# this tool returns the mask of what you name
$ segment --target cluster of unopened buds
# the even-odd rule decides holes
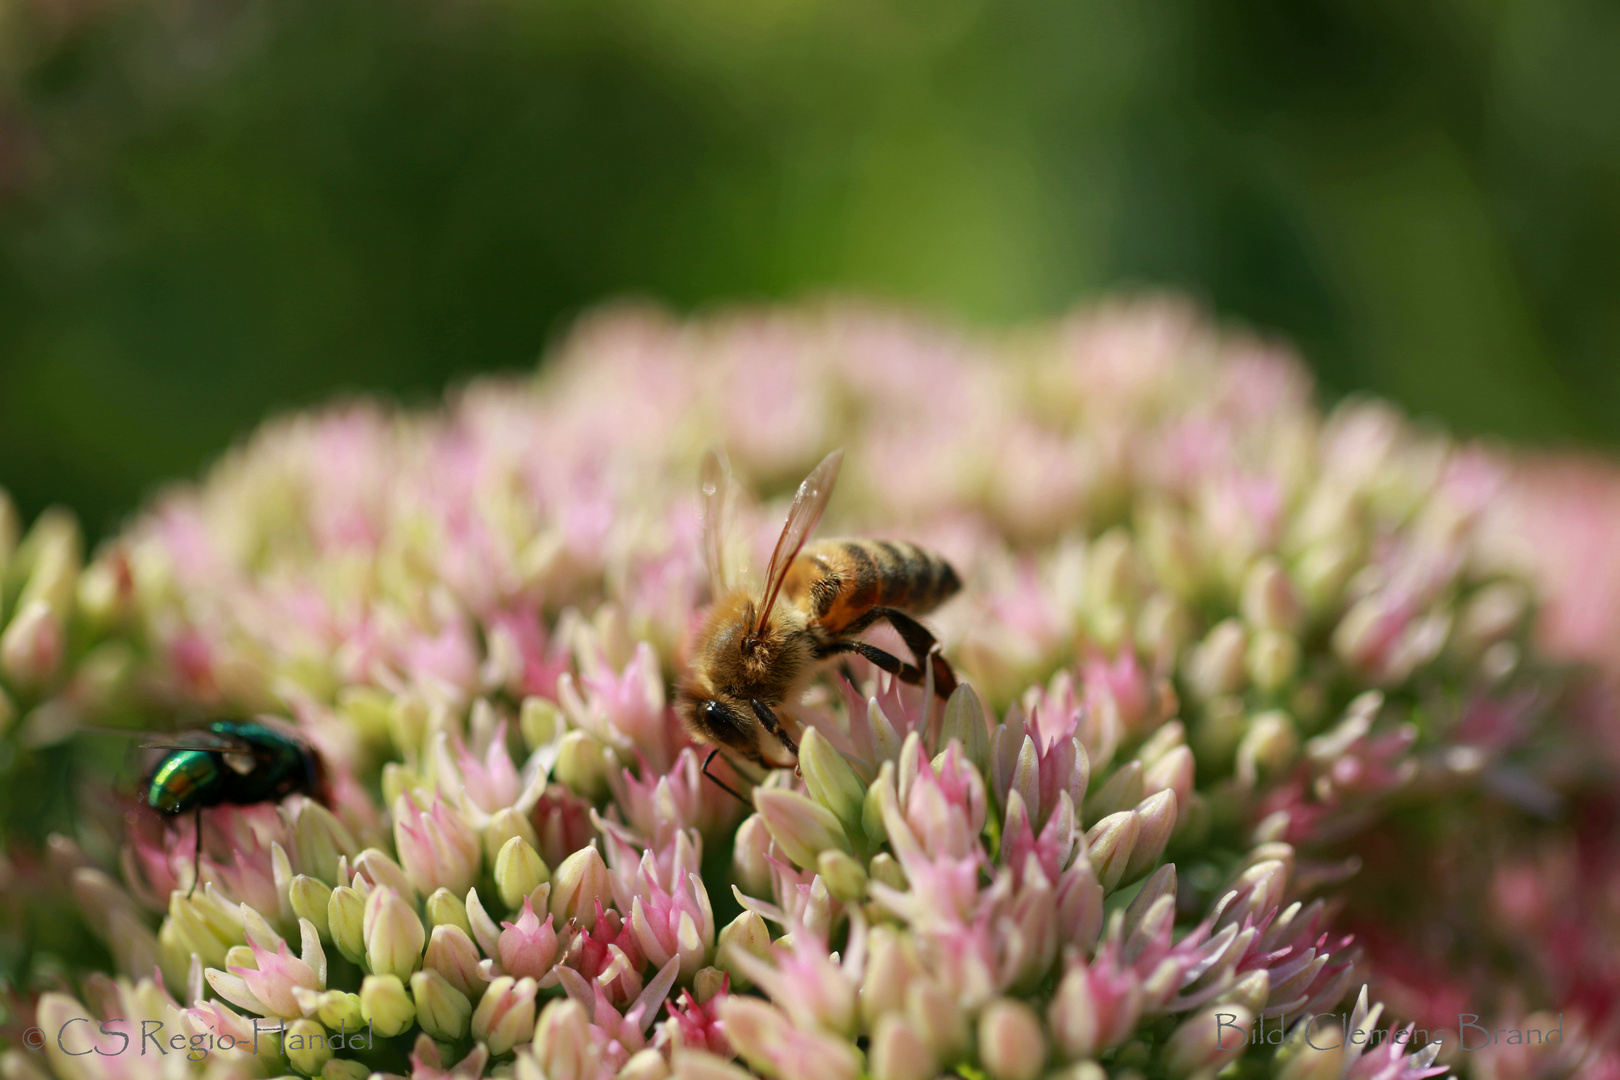
[[[2,529],[10,622],[0,636],[5,736],[29,753],[68,743],[88,724],[134,724],[184,708],[282,717],[320,754],[327,792],[207,810],[197,819],[130,810],[110,832],[53,837],[37,885],[68,887],[116,966],[31,999],[44,1047],[0,1055],[3,1080],[279,1075],[544,1080],[838,1080],[1208,1078],[1230,1067],[1292,1080],[1419,1080],[1470,1064],[1452,1042],[1421,1039],[1369,997],[1367,955],[1338,918],[1348,882],[1393,872],[1356,845],[1390,816],[1488,787],[1531,815],[1557,784],[1529,752],[1554,698],[1529,636],[1534,587],[1485,535],[1504,474],[1486,454],[1416,430],[1383,406],[1357,402],[1321,417],[1294,362],[1252,342],[1218,337],[1180,307],[1155,302],[1082,314],[1035,339],[983,343],[860,309],[679,325],[631,312],[589,324],[533,384],[478,383],[440,414],[394,415],[367,406],[275,422],[200,485],[167,494],[83,567],[71,521],[44,517],[23,540]],[[839,529],[924,542],[953,561],[964,593],[930,620],[964,683],[945,699],[858,662],[828,669],[790,709],[801,728],[796,771],[710,763],[748,796],[746,806],[711,781],[671,702],[706,600],[695,463],[717,441],[756,489],[779,492],[831,445],[845,447],[847,476],[827,518]],[[783,512],[773,502],[739,507],[734,545],[761,564]],[[145,1020],[180,1040],[172,1054],[114,1051]],[[1594,1072],[1618,1061],[1595,1034],[1557,1061]],[[1491,1058],[1500,1080],[1539,1076],[1551,1057]]]

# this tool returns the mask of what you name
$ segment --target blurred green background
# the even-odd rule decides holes
[[[1327,393],[1372,389],[1462,430],[1565,445],[1620,442],[1620,5],[1599,1],[1004,0],[0,0],[0,477],[28,514],[63,500],[103,535],[162,479],[191,474],[268,413],[349,390],[382,390],[415,402],[476,371],[527,367],[578,311],[616,294],[648,295],[681,309],[852,288],[990,323],[1043,317],[1108,289],[1159,284],[1187,289],[1223,316],[1290,337],[1318,369]]]

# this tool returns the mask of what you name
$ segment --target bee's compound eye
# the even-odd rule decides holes
[[[699,710],[704,721],[713,726],[731,726],[731,719],[727,710],[716,701],[710,700],[701,703]]]

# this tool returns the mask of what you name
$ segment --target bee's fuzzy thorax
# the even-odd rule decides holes
[[[808,631],[803,613],[786,604],[778,604],[757,636],[751,632],[756,615],[756,602],[750,593],[740,588],[719,598],[711,609],[699,637],[694,676],[689,682],[698,690],[746,699],[757,698],[774,704],[784,700],[813,664],[815,641]]]

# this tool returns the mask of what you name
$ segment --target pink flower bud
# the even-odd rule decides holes
[[[529,976],[539,980],[549,971],[557,954],[558,938],[552,926],[553,918],[549,913],[543,925],[538,919],[529,900],[524,898],[520,915],[516,923],[504,922],[499,944],[499,959],[503,974],[519,977]]]
[[[809,1028],[797,1027],[775,1008],[756,998],[727,995],[720,1005],[720,1015],[727,1038],[743,1057],[751,1063],[786,1080],[855,1080],[861,1071],[862,1059],[859,1051],[847,1041]]]
[[[330,940],[329,907],[332,890],[320,881],[307,875],[299,874],[294,877],[289,885],[289,903],[295,915],[299,918],[309,920],[321,936]]]
[[[514,979],[508,975],[492,981],[473,1014],[470,1026],[473,1036],[485,1042],[493,1055],[503,1054],[519,1042],[534,1037],[536,982],[531,978]]]
[[[533,1054],[545,1077],[580,1078],[596,1077],[604,1071],[599,1045],[603,1040],[599,1031],[592,1026],[590,1017],[578,1002],[568,999],[550,1002],[545,1006],[533,1031]]]
[[[706,1051],[677,1047],[672,1056],[673,1075],[682,1080],[753,1080],[754,1074]]]
[[[536,850],[522,836],[514,836],[505,842],[498,854],[495,863],[494,877],[501,900],[511,911],[528,905],[536,890],[550,880],[550,872]]]
[[[702,1004],[687,991],[682,991],[679,1004],[666,1003],[672,1028],[680,1046],[707,1050],[718,1055],[728,1057],[734,1053],[719,1017],[720,1006],[729,995],[725,987],[725,976],[720,975],[721,983]],[[714,972],[712,968],[704,971]]]
[[[1102,926],[1104,897],[1104,890],[1088,859],[1080,858],[1060,875],[1057,891],[1057,919],[1060,938],[1066,944],[1076,944],[1088,949],[1095,945]]]
[[[667,893],[660,887],[654,887],[650,895],[633,897],[630,925],[643,953],[653,965],[662,968],[671,958],[679,957],[681,976],[689,979],[705,965],[714,942],[713,916],[700,878],[691,873],[684,882],[678,882],[674,894]]]
[[[835,815],[845,831],[860,836],[862,811],[866,788],[844,757],[813,727],[805,732],[800,746],[799,763],[806,787],[812,797]]]
[[[352,962],[358,963],[365,954],[364,919],[366,903],[355,890],[346,886],[340,886],[332,891],[328,904],[327,921],[331,938],[341,953]]]
[[[731,960],[733,953],[739,951],[764,961],[768,956],[771,945],[770,933],[763,919],[755,912],[745,910],[720,932],[715,961],[731,978],[733,986],[738,989],[745,989],[752,985]]]
[[[757,813],[746,818],[738,828],[734,842],[733,871],[741,888],[750,895],[761,896],[768,894],[772,883],[772,874],[767,858],[773,843],[770,831],[763,818]]]
[[[476,834],[463,818],[436,796],[428,809],[423,810],[409,792],[396,799],[393,806],[395,842],[405,874],[419,893],[428,894],[441,887],[455,894],[462,894],[470,887],[482,861],[482,850]]]
[[[564,734],[559,742],[554,772],[557,780],[582,797],[594,800],[601,798],[609,792],[609,775],[619,767],[616,755],[586,731],[575,729]]]
[[[1145,873],[1156,864],[1163,853],[1177,819],[1177,800],[1174,791],[1166,789],[1145,799],[1133,812],[1139,826],[1136,838],[1122,880],[1131,881]]]
[[[1212,1074],[1244,1053],[1254,1014],[1243,1005],[1212,1005],[1182,1023],[1171,1035],[1165,1046],[1165,1066],[1170,1075],[1177,1077]]]
[[[1123,880],[1141,827],[1135,811],[1124,811],[1109,815],[1096,823],[1086,836],[1088,856],[1093,870],[1105,891],[1110,891]]]
[[[1125,912],[1121,928],[1126,940],[1130,940],[1147,918],[1150,911],[1155,910],[1161,900],[1170,900],[1168,911],[1173,920],[1175,898],[1177,890],[1177,873],[1174,864],[1166,864],[1154,872],[1143,884]]]
[[[312,1015],[330,1030],[359,1030],[365,1023],[359,995],[331,989],[317,994],[299,990],[294,992],[304,1012]]]
[[[978,1025],[978,1042],[980,1059],[993,1080],[1036,1080],[1045,1062],[1047,1051],[1045,1035],[1038,1016],[1028,1005],[1018,1001],[1002,998],[990,1003],[980,1015]]]
[[[844,852],[836,849],[822,851],[817,862],[817,870],[832,896],[843,903],[859,902],[866,895],[867,875],[859,860]]]
[[[1251,680],[1260,691],[1267,694],[1279,694],[1294,678],[1300,662],[1300,645],[1293,636],[1283,631],[1263,630],[1256,634],[1250,644],[1246,660],[1246,668]]]
[[[416,1020],[428,1034],[441,1041],[452,1042],[464,1036],[469,1028],[472,1006],[467,996],[453,986],[442,976],[432,970],[422,970],[411,976],[411,992],[416,1012]]]
[[[746,953],[733,952],[732,963],[770,995],[798,1026],[852,1034],[856,1027],[856,988],[850,975],[828,955],[825,940],[807,928],[796,929],[789,946],[777,945],[774,964],[763,962]]]
[[[849,841],[838,818],[822,805],[798,793],[781,789],[755,788],[754,799],[756,807],[771,835],[796,866],[814,869],[819,852],[831,848],[850,850]]]
[[[909,1023],[943,1061],[953,1061],[965,1052],[969,1025],[964,1017],[959,996],[932,982],[916,979],[908,986],[906,1000],[906,1015]]]
[[[354,861],[355,876],[354,887],[369,896],[370,887],[380,886],[391,889],[414,904],[417,898],[416,888],[398,863],[377,848],[368,848],[360,853]]]
[[[939,1067],[931,1048],[901,1015],[890,1013],[882,1016],[873,1032],[870,1051],[870,1070],[873,1080],[930,1080],[937,1075]]]
[[[611,877],[602,857],[593,845],[575,852],[562,862],[553,876],[549,903],[552,914],[561,924],[573,920],[589,931],[595,924],[598,902],[612,902]]]
[[[614,1080],[668,1080],[670,1073],[670,1067],[663,1054],[659,1050],[649,1047],[636,1052],[618,1072]]]
[[[53,677],[62,661],[64,646],[63,632],[60,619],[47,601],[39,599],[20,607],[0,636],[0,669],[13,683],[27,687],[39,687]]]
[[[1133,760],[1122,765],[1112,773],[1104,783],[1092,790],[1085,803],[1085,816],[1089,819],[1096,820],[1112,814],[1134,808],[1145,796],[1144,770],[1142,762]]]
[[[289,1062],[296,1070],[310,1076],[320,1075],[324,1066],[332,1059],[332,1052],[328,1045],[328,1033],[320,1024],[308,1019],[297,1019],[287,1026],[280,1039],[281,1046]]]
[[[426,938],[425,931],[415,911],[390,888],[376,887],[366,902],[364,912],[364,927],[365,953],[372,971],[380,975],[395,975],[403,981],[417,969]]]
[[[966,683],[961,683],[946,702],[940,736],[941,745],[948,745],[951,740],[957,741],[965,758],[983,775],[988,770],[990,759],[989,733],[984,709],[972,687]]]
[[[1048,1019],[1057,1046],[1061,1054],[1067,1059],[1084,1059],[1092,1057],[1100,1048],[1099,1029],[1101,1025],[1088,971],[1081,965],[1070,969],[1060,983],[1048,1008]]]
[[[1300,603],[1285,570],[1274,557],[1267,556],[1256,561],[1245,579],[1240,606],[1246,621],[1256,629],[1292,632],[1297,628],[1301,613]]]
[[[1275,1077],[1279,1080],[1338,1080],[1345,1075],[1342,1040],[1333,1037],[1317,1038],[1315,1032],[1328,1025],[1308,1022],[1298,1024],[1284,1044],[1277,1052]],[[1321,1048],[1311,1045],[1315,1041]]]
[[[1187,673],[1188,683],[1198,698],[1205,701],[1235,693],[1243,687],[1246,676],[1245,668],[1246,636],[1242,623],[1235,619],[1228,619],[1215,626],[1189,656]]]
[[[292,954],[284,940],[273,953],[254,942],[249,943],[256,967],[232,966],[227,970],[241,979],[253,996],[266,1005],[274,1015],[291,1018],[303,1015],[292,993],[295,987],[316,991],[324,988],[313,967]]]
[[[1287,867],[1281,860],[1267,859],[1245,869],[1234,882],[1231,902],[1225,904],[1217,921],[1217,928],[1233,925],[1257,924],[1277,906],[1287,885],[1288,875]]]
[[[355,856],[360,849],[350,831],[325,807],[310,798],[298,802],[293,833],[293,850],[299,870],[327,884],[337,883],[337,865],[340,856]]]
[[[374,1027],[377,1034],[388,1038],[408,1030],[416,1019],[416,1008],[400,977],[391,974],[366,976],[362,982],[359,998],[363,1019]]]
[[[442,924],[434,927],[428,944],[424,961],[424,968],[434,970],[445,978],[450,985],[471,999],[481,995],[487,983],[480,974],[478,950],[466,932],[454,924]]]
[[[429,928],[444,925],[458,926],[464,933],[471,933],[471,927],[465,902],[445,889],[439,889],[429,896],[424,906]]]
[[[1091,1058],[1125,1040],[1136,1026],[1142,1009],[1142,991],[1139,983],[1129,970],[1120,970],[1105,960],[1092,968],[1079,961],[1067,970],[1048,1008],[1048,1022],[1060,1054],[1067,1059]]]
[[[1251,789],[1263,775],[1271,775],[1289,765],[1297,754],[1299,742],[1292,719],[1279,709],[1256,715],[1251,721],[1238,746],[1236,757],[1236,777],[1241,785]]]
[[[1143,774],[1143,791],[1146,796],[1166,789],[1174,793],[1178,807],[1183,805],[1193,789],[1195,766],[1195,759],[1189,746],[1181,745],[1172,748],[1147,766]]]

